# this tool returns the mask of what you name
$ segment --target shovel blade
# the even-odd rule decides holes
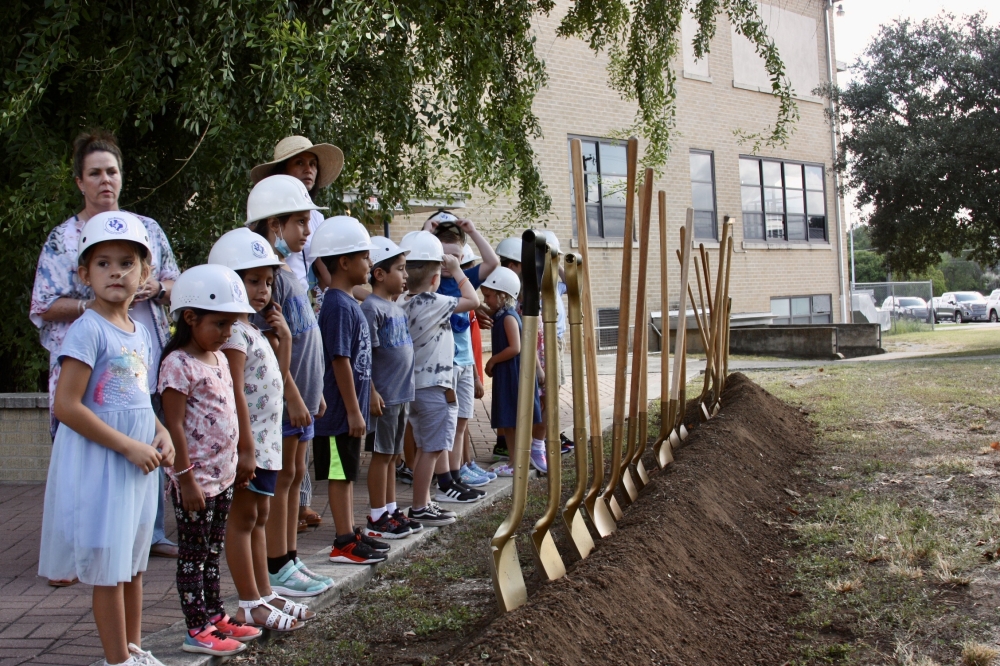
[[[716,403],[713,408],[712,410],[712,414],[713,416],[717,414],[720,408],[720,407],[719,403]]]
[[[491,571],[495,594],[501,612],[508,612],[517,608],[527,602],[527,591],[518,559],[515,541],[512,537],[500,548],[492,546]]]
[[[640,489],[649,483],[649,477],[647,472],[641,459],[636,464],[637,484],[640,488]]]
[[[622,519],[624,514],[616,498],[613,494],[608,501],[608,507],[610,511],[616,522]]]
[[[616,523],[605,501],[601,495],[598,493],[593,502],[586,505],[591,520],[599,535],[604,538],[615,532],[617,528]]]
[[[549,529],[532,533],[531,537],[536,568],[542,576],[549,580],[555,580],[562,577],[566,572],[565,565],[557,549]]]
[[[709,412],[708,408],[706,407],[705,403],[701,403],[700,406],[703,417],[703,421],[707,421],[712,418],[713,414]]]
[[[669,445],[673,448],[679,447],[682,441],[676,429],[671,432],[669,438]]]
[[[626,466],[623,470],[622,484],[624,488],[627,497],[630,505],[638,496],[638,488],[637,488],[630,469]]]
[[[679,428],[679,435],[681,441],[685,441],[688,437],[689,433],[684,423],[682,423]]]
[[[564,512],[563,517],[571,540],[581,559],[586,558],[593,549],[595,544],[580,510],[576,509],[571,512]]]
[[[661,469],[666,467],[673,462],[672,449],[669,436],[667,436],[655,444],[657,463]]]

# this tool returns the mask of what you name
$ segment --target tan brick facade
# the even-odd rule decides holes
[[[0,394],[0,482],[36,482],[45,480],[51,451],[50,421],[48,406],[48,395],[41,393]]]

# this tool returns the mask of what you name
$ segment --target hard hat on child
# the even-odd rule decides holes
[[[406,250],[400,247],[390,239],[382,236],[372,236],[370,241],[376,248],[371,250],[369,258],[374,266],[382,262],[400,255],[408,255],[410,250]]]
[[[372,243],[368,232],[362,224],[355,218],[348,216],[335,216],[325,220],[315,231],[311,244],[309,254],[313,259],[328,256],[336,256],[377,249]]]
[[[491,273],[482,286],[488,288],[508,294],[516,299],[519,293],[521,285],[519,277],[510,268],[498,267]]]
[[[277,267],[281,265],[281,261],[275,253],[268,242],[259,235],[246,228],[239,228],[228,232],[219,238],[213,246],[210,252],[207,263],[225,266],[235,271],[246,270],[253,268],[270,266]]]
[[[496,249],[497,255],[501,258],[520,263],[521,261],[522,240],[518,237],[512,237],[503,240],[499,243]]]
[[[421,230],[408,233],[402,239],[399,246],[409,252],[408,261],[434,261],[439,262],[443,261],[444,253],[443,247],[439,239],[429,232]]]
[[[151,249],[148,232],[140,220],[132,214],[122,211],[107,211],[92,216],[85,224],[82,230],[78,244],[78,256],[82,257],[86,250],[101,242],[110,241],[127,241],[136,243],[145,249],[147,258],[151,253]]]
[[[176,322],[180,317],[181,310],[192,308],[225,313],[244,313],[251,314],[256,312],[249,303],[242,281],[232,269],[218,264],[205,264],[193,267],[183,272],[174,284],[171,294],[171,316]]]
[[[324,210],[328,208],[315,205],[303,183],[293,176],[280,174],[267,177],[256,184],[250,193],[247,200],[247,214],[246,225],[272,217],[303,211]]]

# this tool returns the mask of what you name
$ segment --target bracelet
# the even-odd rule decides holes
[[[175,477],[179,477],[193,470],[197,466],[196,463],[192,463],[189,467],[181,471],[177,472],[175,472]]]
[[[458,283],[459,290],[460,289],[464,283],[469,281],[469,279],[468,277],[464,277],[463,280]]]

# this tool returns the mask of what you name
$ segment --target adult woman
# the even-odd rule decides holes
[[[50,415],[60,368],[58,358],[63,339],[72,322],[82,315],[92,302],[93,291],[81,282],[77,273],[79,236],[84,225],[92,216],[102,212],[119,210],[118,200],[122,184],[122,154],[113,135],[101,129],[79,135],[74,142],[73,169],[75,182],[84,199],[83,209],[52,230],[40,253],[30,307],[30,319],[39,328],[42,345],[50,352],[49,391]],[[158,368],[161,352],[169,336],[169,325],[162,304],[169,301],[169,294],[179,271],[165,234],[155,220],[138,215],[147,231],[152,249],[150,277],[138,291],[129,314],[133,320],[146,326],[153,342],[152,367]],[[176,558],[176,546],[164,536],[162,497],[160,492],[160,505],[154,530],[151,554]],[[156,390],[157,372],[148,372],[150,393]],[[54,436],[58,423],[52,416],[51,431]]]
[[[311,198],[315,198],[318,191],[330,185],[339,175],[344,163],[343,153],[338,147],[326,143],[314,144],[306,137],[294,135],[278,141],[273,152],[272,161],[255,166],[251,171],[251,179],[254,184],[271,175],[282,174],[293,176],[304,184]],[[321,302],[322,291],[330,285],[330,276],[322,261],[312,259],[309,255],[313,233],[324,220],[323,213],[313,210],[309,223],[310,233],[301,252],[283,252],[280,243],[275,248],[284,258],[286,264],[307,291],[313,290],[317,304]],[[288,529],[295,525],[298,531],[321,524],[321,517],[310,508],[311,500],[311,479],[307,473],[309,445],[298,446],[298,457],[285,456],[286,461],[292,462],[291,469],[287,469],[288,462],[283,463],[284,477],[291,474],[291,489],[300,489],[298,517],[297,524],[290,516]],[[294,530],[288,538],[294,543]],[[295,506],[290,497],[289,507]]]

